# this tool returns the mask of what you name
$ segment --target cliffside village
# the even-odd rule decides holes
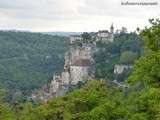
[[[74,35],[70,36],[70,47],[68,51],[66,52],[65,57],[65,61],[64,68],[63,72],[59,75],[54,75],[52,80],[49,86],[44,86],[41,94],[38,94],[37,91],[33,92],[31,98],[34,99],[38,98],[44,101],[47,101],[52,98],[55,97],[63,95],[71,88],[77,85],[77,84],[86,80],[91,80],[95,78],[95,63],[93,57],[94,52],[97,50],[96,47],[96,43],[97,41],[108,42],[113,42],[114,40],[114,30],[113,23],[110,28],[110,31],[106,30],[103,30],[92,34],[91,39],[95,40],[91,43],[83,43],[82,41],[83,39],[82,35]],[[116,65],[115,68],[114,73],[117,74],[121,74],[124,70],[125,69],[129,69],[127,68],[131,66]],[[78,42],[82,42],[82,43],[81,46],[77,46],[76,43]],[[116,80],[115,83],[117,82]]]

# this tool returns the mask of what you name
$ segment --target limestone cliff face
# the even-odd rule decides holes
[[[53,97],[58,96],[64,93],[69,90],[70,87],[75,86],[80,82],[86,80],[88,80],[94,78],[95,74],[95,67],[93,58],[94,48],[95,50],[95,45],[91,44],[82,44],[82,46],[77,46],[71,45],[69,51],[66,52],[65,56],[65,60],[64,71],[59,75],[58,76],[54,76],[52,81],[51,82],[50,88],[50,92],[49,94]]]

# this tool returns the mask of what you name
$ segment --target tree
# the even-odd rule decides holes
[[[134,69],[135,69],[132,75],[129,79],[131,81],[137,81],[141,80],[142,82],[149,83],[148,85],[152,85],[159,86],[160,84],[159,79],[160,81],[160,50],[159,52],[160,48],[159,49],[160,45],[160,23],[159,19],[153,20],[155,19],[150,19],[152,20],[149,20],[152,26],[153,27],[148,28],[144,28],[146,29],[140,31],[140,34],[143,35],[145,43],[146,50],[145,54],[144,58],[143,56],[140,60],[139,59],[135,65]]]
[[[152,27],[148,28],[147,27],[143,30],[140,31],[140,33],[144,38],[146,48],[153,51],[159,51],[160,49],[160,20],[158,19],[150,19],[149,22],[151,23]]]
[[[159,104],[160,96],[160,57],[159,44],[160,40],[158,36],[160,35],[160,23],[158,19],[154,20],[155,19],[151,19],[150,22],[153,25],[149,28],[146,28],[139,33],[142,35],[143,35],[145,43],[146,50],[145,51],[145,55],[139,59],[136,63],[134,67],[134,70],[131,76],[129,77],[128,81],[131,85],[135,85],[138,84],[142,87],[140,88],[138,96],[133,95],[135,96],[129,95],[132,97],[134,97],[134,101],[136,102],[131,103],[135,105],[133,112],[132,110],[132,115],[134,119],[155,120],[159,120],[160,118],[160,102]]]
[[[85,32],[82,34],[83,41],[84,43],[88,43],[92,42],[92,37],[89,33]]]
[[[124,88],[107,81],[101,80],[93,80],[87,81],[87,83],[80,89],[75,90],[61,97],[55,98],[34,108],[30,103],[25,103],[23,111],[20,112],[18,119],[23,120],[160,120],[160,68],[160,53],[156,45],[150,46],[150,44],[145,43],[147,49],[144,56],[143,56],[135,63],[134,70],[132,74],[127,81],[131,84],[129,88]],[[15,120],[15,115],[18,113],[13,114],[8,106],[4,103],[0,104],[0,119],[5,120]],[[154,44],[154,40],[152,38],[144,41],[146,42],[150,41]],[[151,27],[157,27],[158,30],[160,27],[154,26]]]
[[[122,53],[120,57],[120,63],[125,64],[133,64],[133,63],[138,57],[138,55],[137,54],[132,52],[133,51],[126,51]]]

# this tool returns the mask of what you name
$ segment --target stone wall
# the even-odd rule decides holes
[[[88,72],[90,68],[89,66],[84,66],[86,67],[80,66],[71,66],[71,72],[70,70],[71,78],[71,85],[75,85],[79,82],[84,80],[85,79],[89,77],[89,72]]]

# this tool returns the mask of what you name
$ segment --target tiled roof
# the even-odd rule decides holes
[[[92,64],[91,60],[89,59],[79,59],[72,64],[74,66],[91,66]]]

